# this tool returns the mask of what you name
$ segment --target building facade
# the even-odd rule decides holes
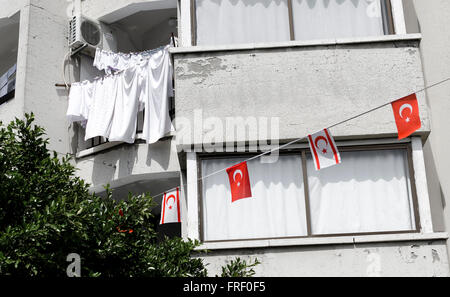
[[[209,253],[202,255],[214,275],[224,262],[238,256],[247,259],[257,258],[262,264],[256,267],[257,276],[449,276],[448,251],[450,178],[446,131],[449,124],[447,99],[450,93],[449,51],[450,41],[442,32],[450,27],[450,5],[448,1],[398,0],[235,0],[104,0],[35,0],[11,1],[1,0],[0,20],[0,74],[6,83],[6,92],[0,99],[0,120],[6,122],[34,111],[38,124],[46,128],[52,151],[73,154],[78,175],[90,183],[92,192],[103,194],[105,185],[110,184],[117,198],[144,192],[156,195],[175,187],[181,187],[181,224],[161,225],[160,233],[200,240]],[[69,123],[66,117],[68,91],[64,84],[93,79],[100,74],[92,67],[93,55],[71,51],[68,45],[68,23],[78,14],[99,23],[102,39],[102,47],[113,52],[138,52],[169,44],[174,36],[178,45],[170,49],[174,72],[174,96],[171,100],[171,115],[176,129],[153,145],[137,140],[134,144],[114,143],[100,138],[85,140],[83,126]],[[306,136],[329,126],[342,156],[342,164],[322,171],[315,171]],[[399,141],[390,101],[412,94],[417,94],[422,127],[409,138]],[[248,159],[253,198],[231,203],[228,175],[223,169]],[[302,139],[279,150],[273,149],[297,139]],[[262,151],[267,153],[263,158],[251,159]],[[380,105],[386,105],[369,113],[364,113]],[[138,134],[142,116],[138,115]],[[154,199],[161,204],[161,195]]]

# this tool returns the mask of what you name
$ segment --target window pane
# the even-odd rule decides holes
[[[414,220],[409,179],[407,167],[407,159],[406,150],[380,150],[376,151],[341,152],[342,164],[319,171],[315,170],[311,155],[307,160],[307,164],[313,234],[328,234],[374,232],[399,231],[414,230]]]
[[[289,22],[287,0],[196,0],[196,7],[197,31],[197,45],[217,45],[264,42],[286,41],[290,39],[289,26]]]
[[[380,0],[292,0],[293,6],[294,31],[296,40],[324,39],[331,38],[338,38],[376,36],[384,35],[381,4]]]
[[[223,172],[209,177],[203,180],[203,196],[202,206],[204,237],[205,241],[220,240],[266,238],[296,236],[306,236],[306,223],[301,156],[281,156],[276,163],[264,164],[257,160],[248,162],[248,167],[253,197],[232,202],[230,188],[227,173]],[[205,176],[243,161],[243,159],[215,159],[202,161],[202,175]]]

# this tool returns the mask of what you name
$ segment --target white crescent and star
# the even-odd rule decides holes
[[[403,114],[402,114],[405,109],[410,109],[410,114],[414,113],[413,112],[413,108],[410,104],[406,103],[407,104],[404,104],[400,107],[399,112],[400,117],[403,119]],[[410,118],[408,117],[404,120],[407,122],[411,121],[410,120]]]
[[[236,177],[238,174],[242,177],[240,179],[244,178],[243,177],[243,172],[239,169],[235,171],[233,175],[233,179],[236,183]],[[240,186],[240,182],[238,182],[237,184],[238,188]]]

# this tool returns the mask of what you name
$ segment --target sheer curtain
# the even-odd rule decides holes
[[[405,150],[380,150],[375,151],[341,152],[342,164],[320,171],[316,171],[311,156],[307,161],[308,179],[310,194],[312,228],[313,234],[328,234],[374,232],[389,231],[405,231],[414,229],[414,219],[409,178],[407,167],[407,158]]]
[[[294,25],[295,39],[300,40],[338,38],[354,37],[375,36],[384,35],[381,0],[292,0]]]
[[[265,42],[288,41],[290,38],[287,0],[196,0],[196,7],[197,33],[197,45],[218,45]]]
[[[253,197],[232,203],[229,183],[226,171],[203,180],[203,196],[201,202],[203,219],[204,241],[222,240],[264,238],[298,236],[306,236],[306,221],[301,156],[280,156],[276,163],[268,164],[263,164],[258,160],[248,162],[248,167]],[[202,175],[204,176],[243,161],[243,159],[210,159],[202,161]]]

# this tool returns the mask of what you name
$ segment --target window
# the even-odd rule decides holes
[[[343,164],[316,172],[308,149],[283,152],[276,163],[261,163],[258,159],[248,162],[253,197],[232,203],[228,179],[226,172],[210,176],[202,181],[200,202],[201,210],[200,216],[202,240],[206,242],[217,241],[339,235],[402,232],[416,232],[419,228],[415,188],[412,180],[411,150],[408,144],[387,145],[348,147],[340,147]],[[203,155],[200,159],[202,177],[245,160],[248,156],[231,158]]]
[[[16,78],[16,64],[15,64],[2,75],[0,77],[0,104],[1,104],[13,98],[15,94]]]
[[[288,10],[288,0],[279,0],[275,1],[269,0],[225,0],[221,1],[201,0],[196,0],[197,26],[197,40],[199,45],[236,44],[240,43],[261,42],[284,41],[290,38]]]
[[[256,160],[248,163],[252,187],[253,199],[244,199],[231,204],[231,195],[228,182],[228,178],[225,172],[209,177],[203,181],[203,203],[204,239],[210,241],[229,239],[242,239],[299,236],[307,235],[305,212],[304,187],[302,173],[302,161],[300,156],[295,155],[280,156],[278,162],[271,164],[263,164]],[[211,159],[202,161],[202,174],[207,175],[218,170],[231,166],[244,160],[245,159]]]
[[[309,199],[311,207],[311,219],[312,235],[331,234],[360,233],[394,231],[406,231],[415,229],[414,218],[408,163],[406,150],[398,149],[396,150],[382,150],[341,152],[342,164],[325,170],[315,171],[312,157],[307,157],[309,193]]]
[[[0,18],[0,37],[2,41],[0,44],[0,105],[15,97],[16,80],[17,60],[19,38],[20,14],[19,12],[8,18]]]
[[[218,45],[248,43],[273,42],[293,40],[303,40],[352,37],[378,36],[393,33],[390,0],[254,0],[222,0],[218,1],[204,0],[193,0],[192,5],[195,12],[193,23],[195,27],[194,45]]]

